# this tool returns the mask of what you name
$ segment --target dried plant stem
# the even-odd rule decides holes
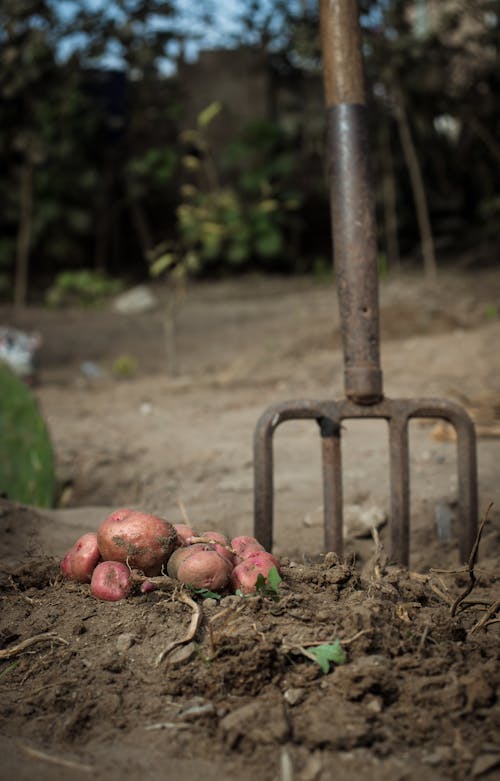
[[[499,618],[494,618],[495,614],[497,613],[500,608],[500,600],[497,600],[492,604],[483,616],[472,628],[469,633],[470,634],[474,633],[481,628],[485,627],[491,624],[499,622],[500,620]]]
[[[469,581],[463,592],[456,598],[451,607],[450,613],[453,618],[456,614],[458,608],[465,598],[470,594],[474,587],[477,579],[474,571],[474,567],[476,562],[481,538],[485,526],[488,520],[488,514],[493,504],[490,504],[480,525],[469,558],[467,570],[469,575]]]
[[[176,598],[192,609],[192,617],[186,635],[182,638],[171,642],[156,658],[155,666],[159,665],[167,655],[171,653],[174,649],[191,641],[195,636],[198,630],[202,616],[202,609],[200,605],[183,592],[179,593]]]
[[[46,641],[57,642],[67,645],[69,645],[68,641],[61,637],[53,633],[44,633],[29,638],[10,648],[0,650],[0,660],[9,659],[21,653],[28,648],[40,642]]]
[[[20,747],[25,754],[31,758],[41,760],[52,764],[71,769],[89,773],[94,772],[94,768],[92,766],[80,763],[50,754],[44,752],[21,744]]]

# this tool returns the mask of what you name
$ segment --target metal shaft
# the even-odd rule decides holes
[[[320,0],[320,13],[324,79],[328,129],[328,153],[334,261],[340,310],[344,358],[344,379],[346,396],[359,404],[373,404],[380,400],[383,395],[379,348],[379,324],[377,246],[374,200],[368,161],[367,110],[365,103],[362,67],[361,41],[358,20],[358,9],[356,0]]]

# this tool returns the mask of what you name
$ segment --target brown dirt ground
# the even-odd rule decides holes
[[[190,291],[179,315],[179,375],[166,376],[161,310],[129,317],[109,310],[53,312],[35,309],[15,318],[4,308],[1,321],[42,332],[41,380],[36,393],[53,435],[61,487],[59,508],[47,512],[3,501],[0,505],[0,742],[3,777],[57,779],[91,776],[116,781],[125,774],[148,779],[261,779],[265,781],[324,781],[331,779],[500,778],[500,669],[498,663],[498,623],[476,627],[499,600],[500,504],[498,470],[500,439],[494,436],[500,415],[500,320],[490,316],[500,297],[500,274],[443,275],[433,288],[412,275],[394,276],[382,283],[382,360],[388,397],[439,396],[459,400],[472,410],[482,434],[478,443],[480,512],[493,503],[481,543],[476,586],[452,616],[452,604],[470,582],[467,572],[459,572],[456,539],[441,539],[434,519],[452,509],[457,489],[455,445],[429,425],[411,424],[412,525],[410,571],[399,570],[367,538],[357,539],[347,527],[345,560],[322,554],[319,440],[312,424],[288,422],[276,434],[276,551],[283,561],[281,599],[225,597],[223,604],[199,601],[204,617],[194,643],[154,666],[159,651],[186,632],[192,612],[170,589],[113,603],[95,602],[86,586],[61,581],[58,559],[82,532],[95,529],[112,508],[131,505],[180,522],[182,501],[195,524],[235,534],[252,533],[252,433],[258,417],[270,403],[295,397],[341,398],[342,371],[337,308],[331,285],[312,280],[245,280],[196,286]],[[343,437],[345,503],[388,510],[387,438],[383,422],[348,422]],[[311,643],[338,639],[344,644],[348,661],[325,674],[301,651]],[[113,361],[123,354],[136,358],[139,369],[133,378],[121,381],[112,375]],[[104,376],[89,379],[80,370],[84,360],[98,364]],[[53,635],[16,652],[19,642],[47,632]]]

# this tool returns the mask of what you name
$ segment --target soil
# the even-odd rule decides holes
[[[389,508],[387,437],[383,421],[347,421],[342,436],[346,519],[344,557],[322,551],[321,470],[318,436],[313,424],[295,420],[279,427],[275,439],[275,552],[281,558],[283,579],[278,595],[194,597],[202,618],[194,641],[180,644],[158,664],[158,655],[173,641],[185,638],[194,609],[170,581],[164,589],[113,603],[95,601],[87,586],[62,580],[58,560],[82,532],[94,530],[112,509],[129,505],[181,523],[185,512],[196,526],[237,534],[252,534],[252,435],[258,417],[269,404],[289,398],[341,398],[343,393],[338,311],[331,283],[308,279],[249,279],[196,285],[189,291],[178,316],[177,375],[167,375],[162,290],[154,290],[161,304],[149,313],[122,315],[112,309],[56,311],[32,308],[21,315],[2,309],[3,322],[42,333],[39,385],[34,390],[50,427],[56,453],[60,489],[57,509],[46,510],[0,501],[0,738],[2,777],[24,779],[104,778],[116,781],[125,774],[152,779],[261,779],[265,781],[325,781],[329,779],[500,779],[499,575],[500,530],[499,487],[500,332],[500,274],[487,271],[470,274],[442,274],[433,287],[412,274],[391,276],[381,284],[382,361],[388,398],[439,397],[457,400],[470,410],[478,424],[479,516],[491,505],[472,573],[459,563],[454,515],[457,489],[456,446],[447,428],[426,421],[411,424],[411,557],[408,571],[387,559],[388,525],[382,522]],[[314,644],[339,641],[347,659],[324,672],[314,658]],[[379,545],[360,524],[365,515],[381,524]],[[117,358],[138,369],[126,378],[112,371]]]

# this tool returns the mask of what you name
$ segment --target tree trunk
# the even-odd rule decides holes
[[[139,201],[129,195],[128,206],[132,222],[137,239],[140,246],[143,259],[147,268],[149,268],[150,258],[150,254],[153,249],[154,244],[150,228],[144,210]]]
[[[31,241],[33,201],[33,166],[29,161],[25,161],[21,169],[20,180],[20,212],[17,241],[14,293],[14,304],[16,308],[22,308],[26,306],[27,300],[29,269],[29,258]]]
[[[410,178],[416,210],[421,242],[421,248],[423,259],[425,277],[430,280],[435,280],[437,275],[437,267],[434,249],[434,244],[430,221],[426,194],[419,161],[414,142],[412,137],[402,95],[397,93],[395,111],[402,149]]]

